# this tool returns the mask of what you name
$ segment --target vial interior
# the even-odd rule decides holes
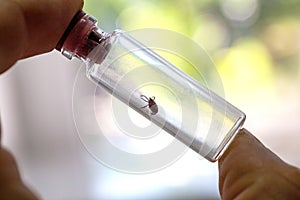
[[[98,85],[103,87],[114,96],[157,125],[201,155],[211,161],[217,160],[224,148],[242,125],[246,117],[243,113],[220,97],[178,69],[160,56],[125,33],[117,30],[111,33],[109,37],[100,45],[94,49],[88,57],[87,73],[88,77]],[[101,56],[101,63],[97,62]]]

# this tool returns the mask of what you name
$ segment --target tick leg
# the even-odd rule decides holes
[[[148,97],[147,97],[144,95],[140,95],[141,99],[146,102],[150,101],[149,100]]]
[[[144,106],[140,108],[145,108],[149,105],[144,105],[146,106]]]

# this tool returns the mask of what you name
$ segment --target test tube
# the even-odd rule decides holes
[[[219,159],[243,124],[245,120],[245,114],[222,98],[183,72],[153,51],[123,31],[117,30],[110,33],[106,33],[97,27],[95,19],[82,11],[80,11],[74,18],[56,48],[61,51],[67,58],[78,57],[86,63],[86,73],[88,78],[96,84],[104,88],[111,94],[157,125],[208,160],[213,162]]]

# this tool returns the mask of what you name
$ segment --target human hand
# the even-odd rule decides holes
[[[82,8],[83,0],[0,0],[1,4],[0,9],[0,74],[8,69],[19,59],[24,58],[53,50],[66,29],[72,18],[76,13],[76,12]],[[36,199],[35,195],[24,185],[19,174],[16,164],[11,154],[0,146],[0,199]],[[0,127],[0,142],[1,140],[1,125]]]
[[[75,14],[83,5],[83,0],[5,0],[1,0],[0,13],[0,74],[7,70],[10,67],[19,59],[50,51],[55,47],[61,37]]]
[[[219,161],[219,188],[221,196],[223,200],[242,199],[286,199],[291,200],[296,199],[300,199],[300,170],[287,164],[269,150],[251,134],[247,130],[243,129],[239,133]]]

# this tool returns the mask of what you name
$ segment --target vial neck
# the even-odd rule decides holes
[[[80,59],[86,61],[87,57],[92,50],[97,46],[101,44],[108,36],[108,34],[97,27],[97,21],[96,19],[80,10],[74,17],[57,45],[56,48],[59,51],[66,57],[69,59],[75,57]]]

